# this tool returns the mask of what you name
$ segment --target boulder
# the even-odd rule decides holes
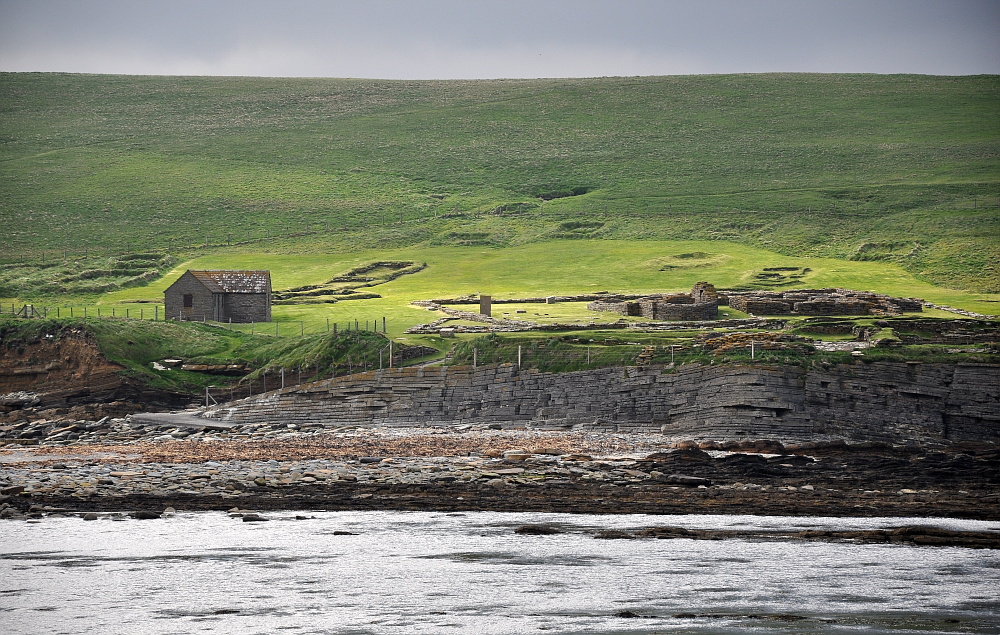
[[[550,535],[563,533],[562,530],[550,525],[540,524],[528,524],[515,528],[514,533],[524,535]]]
[[[594,535],[594,539],[635,539],[636,536],[626,531],[611,529],[613,530],[603,530]]]
[[[701,477],[679,474],[671,474],[659,478],[658,480],[668,483],[693,487],[702,486],[709,486],[713,483],[710,479]]]

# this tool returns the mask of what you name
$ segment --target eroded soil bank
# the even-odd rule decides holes
[[[99,419],[105,416],[123,416],[136,412],[163,410],[184,407],[192,401],[192,395],[152,388],[122,372],[124,367],[109,360],[101,351],[93,334],[82,328],[68,328],[55,337],[47,337],[28,342],[4,342],[0,337],[0,425],[25,420],[54,419]]]

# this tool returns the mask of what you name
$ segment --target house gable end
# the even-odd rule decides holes
[[[271,320],[271,288],[269,271],[188,270],[164,291],[165,312],[168,319],[195,320],[210,320],[220,322],[265,322]]]

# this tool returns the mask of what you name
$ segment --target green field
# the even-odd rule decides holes
[[[319,281],[359,263],[388,258],[428,263],[428,270],[384,285],[381,299],[275,308],[278,319],[319,321],[388,315],[395,327],[427,319],[427,312],[406,306],[411,299],[482,292],[510,296],[593,291],[682,289],[701,278],[722,287],[746,284],[758,268],[793,263],[812,269],[809,286],[847,286],[931,299],[991,314],[1000,284],[1000,76],[959,77],[785,74],[501,81],[409,81],[117,76],[3,73],[0,81],[0,297],[86,300],[105,303],[157,298],[173,274],[139,287],[172,267],[271,268],[278,289]],[[678,253],[717,254],[691,268]],[[134,261],[120,260],[129,253],[167,254],[169,258]]]
[[[321,283],[355,267],[379,260],[420,261],[428,264],[422,271],[365,289],[383,296],[375,299],[341,300],[334,304],[277,305],[272,310],[278,322],[303,322],[307,331],[325,330],[326,320],[343,325],[354,320],[375,322],[385,316],[390,336],[397,336],[414,324],[430,322],[439,315],[410,305],[411,301],[485,294],[498,298],[516,298],[608,292],[656,292],[689,290],[694,283],[705,279],[720,288],[769,288],[754,277],[768,267],[793,267],[810,270],[794,281],[793,288],[843,287],[924,299],[988,314],[1000,313],[1000,295],[972,293],[945,289],[922,282],[895,264],[785,256],[735,243],[700,241],[669,242],[653,241],[582,240],[535,243],[511,248],[447,247],[354,252],[340,255],[245,254],[205,256],[180,264],[157,282],[104,295],[99,302],[104,306],[141,306],[140,302],[162,302],[163,292],[185,269],[269,268],[274,290]],[[614,321],[621,316],[588,312],[581,302],[557,304],[496,305],[493,312],[542,322],[560,320],[582,323],[593,320]]]

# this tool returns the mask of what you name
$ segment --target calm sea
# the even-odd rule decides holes
[[[608,516],[524,513],[282,512],[265,514],[271,522],[245,523],[221,513],[199,512],[155,520],[49,518],[37,523],[0,521],[0,631],[10,634],[166,634],[170,633],[317,634],[738,633],[1000,633],[1000,552],[972,549],[751,540],[602,540],[593,538],[595,531],[667,525],[695,528],[875,528],[928,523],[957,529],[1000,530],[1000,523],[927,519],[859,519],[734,516]],[[514,528],[527,523],[553,523],[565,533],[537,536],[515,534]]]

